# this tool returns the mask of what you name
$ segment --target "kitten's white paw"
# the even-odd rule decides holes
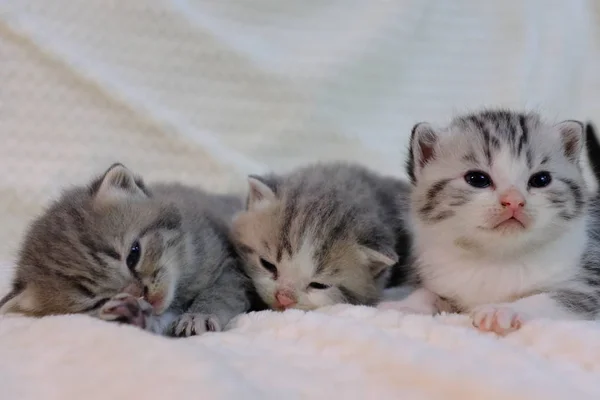
[[[206,332],[212,332],[221,331],[221,326],[216,316],[198,313],[185,313],[174,323],[173,335],[179,337],[186,337],[200,335]]]
[[[493,332],[500,335],[505,335],[521,328],[528,318],[524,313],[520,312],[508,305],[499,304],[497,305],[486,305],[476,308],[471,314],[473,325],[481,331],[486,332]]]
[[[121,293],[116,295],[101,307],[98,315],[100,319],[108,321],[124,323],[136,326],[145,329],[147,316],[150,316],[151,310],[151,306],[142,299],[139,299],[127,293]]]

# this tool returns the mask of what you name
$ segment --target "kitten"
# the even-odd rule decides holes
[[[408,247],[402,214],[406,209],[408,184],[392,178],[383,177],[360,166],[343,163],[310,165],[285,175],[250,176],[246,210],[235,217],[232,228],[234,242],[245,262],[244,266],[262,300],[271,308],[279,310],[290,308],[309,310],[338,303],[372,305],[377,303],[393,265],[403,263]],[[401,281],[401,271],[396,278]],[[405,192],[404,197],[396,195]]]
[[[524,114],[493,109],[455,118],[447,127],[437,129],[426,123],[417,124],[412,132],[407,170],[413,185],[410,216],[413,234],[416,275],[420,287],[402,302],[381,304],[382,308],[416,309],[420,312],[435,313],[443,303],[455,310],[470,313],[474,326],[482,330],[504,334],[517,329],[530,318],[596,319],[600,310],[600,229],[599,199],[588,194],[580,164],[580,154],[584,145],[583,125],[575,121],[565,121],[555,125],[547,124],[535,113]]]
[[[76,187],[68,191],[31,225],[22,245],[11,292],[0,303],[0,313],[15,312],[33,316],[81,313],[107,320],[129,323],[156,333],[178,336],[186,336],[219,330],[233,317],[248,310],[250,305],[247,290],[250,282],[241,269],[228,236],[228,224],[234,213],[243,207],[241,199],[210,194],[178,184],[159,184],[147,186],[122,165],[115,164],[87,187]]]

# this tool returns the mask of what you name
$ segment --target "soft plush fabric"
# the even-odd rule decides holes
[[[314,312],[290,311],[280,313],[267,311],[243,316],[236,320],[231,330],[187,339],[170,339],[151,335],[132,327],[115,325],[83,316],[46,317],[40,320],[12,317],[0,318],[0,396],[3,400],[78,399],[310,399],[511,399],[600,399],[600,326],[595,323],[568,323],[536,321],[504,339],[476,332],[466,317],[453,315],[436,317],[408,316],[392,311],[380,312],[368,307],[338,306]]]
[[[477,332],[466,316],[444,315],[435,317],[411,315],[365,307],[342,305],[311,312],[292,310],[281,313],[268,311],[240,316],[232,322],[229,331],[184,339],[163,338],[132,327],[113,324],[83,316],[61,316],[36,319],[13,316],[0,317],[0,399],[7,400],[204,399],[452,399],[463,400],[600,399],[600,324],[596,322],[560,322],[539,320],[504,338]],[[6,282],[11,268],[0,268],[0,282]]]

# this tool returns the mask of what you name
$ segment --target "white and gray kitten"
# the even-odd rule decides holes
[[[591,195],[586,187],[580,164],[580,155],[585,142],[583,124],[569,120],[555,125],[545,123],[538,115],[499,110],[489,110],[455,118],[448,127],[436,128],[426,123],[417,124],[413,129],[407,167],[413,186],[410,212],[416,273],[420,288],[403,301],[383,303],[379,307],[413,310],[431,314],[441,308],[470,313],[474,325],[481,330],[503,334],[518,328],[530,318],[596,319],[600,312],[600,219],[598,198]]]
[[[241,268],[228,236],[229,222],[234,213],[243,207],[241,199],[227,196],[210,195],[200,190],[177,184],[159,184],[147,186],[122,165],[116,163],[102,176],[87,186],[76,187],[67,191],[32,224],[23,242],[11,291],[0,303],[0,313],[14,312],[32,316],[79,313],[95,316],[105,320],[129,323],[157,333],[178,336],[188,336],[221,329],[231,318],[250,309],[248,289],[251,285]]]
[[[406,209],[407,195],[399,197],[398,192],[408,193],[409,184],[392,178],[383,177],[361,166],[343,163],[309,165],[284,175],[253,176],[249,177],[249,191],[246,210],[235,217],[232,228],[234,242],[245,261],[244,266],[262,300],[273,309],[297,308],[307,310],[338,303],[371,305],[377,303],[390,273],[390,267],[398,263],[403,265],[408,247],[401,210]],[[401,272],[396,279],[401,279]]]

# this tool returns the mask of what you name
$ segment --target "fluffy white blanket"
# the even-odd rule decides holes
[[[313,312],[292,310],[281,313],[267,311],[240,316],[232,323],[229,331],[185,339],[170,339],[149,334],[133,327],[116,325],[83,316],[61,316],[38,319],[10,316],[0,317],[0,398],[4,400],[77,399],[331,399],[600,399],[600,324],[591,322],[568,322],[534,321],[520,331],[503,338],[475,332],[466,316],[446,315],[434,317],[401,314],[395,311],[379,311],[373,308],[342,305]]]

